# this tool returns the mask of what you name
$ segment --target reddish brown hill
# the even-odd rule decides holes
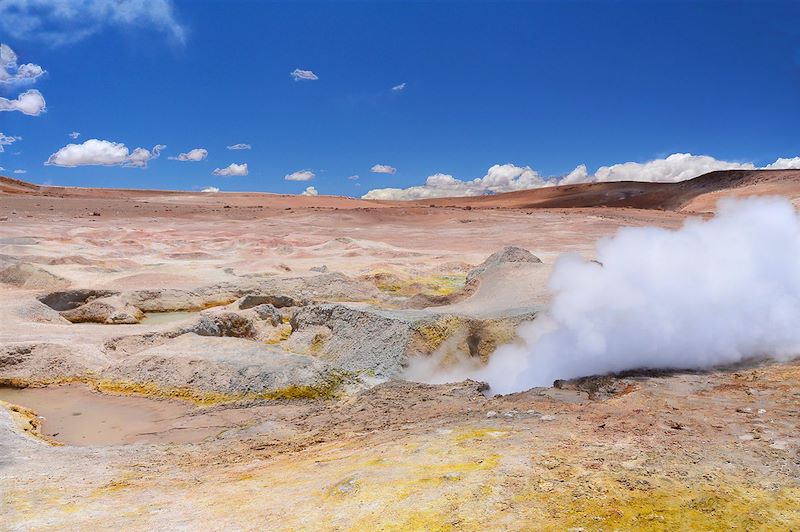
[[[0,193],[11,194],[30,193],[37,192],[41,188],[37,185],[8,177],[0,176]]]
[[[414,201],[409,203],[421,205],[452,206],[469,206],[479,208],[559,208],[598,207],[625,207],[647,209],[703,211],[711,209],[719,196],[728,194],[739,195],[759,195],[770,194],[781,195],[800,200],[800,170],[731,170],[711,172],[690,180],[676,183],[614,182],[567,185],[478,197],[444,198]]]

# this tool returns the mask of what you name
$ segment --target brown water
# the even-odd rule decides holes
[[[144,317],[141,321],[142,324],[151,325],[158,325],[180,321],[187,319],[191,317],[196,317],[199,313],[188,311],[176,311],[172,312],[153,312],[145,313]]]
[[[205,414],[191,404],[183,401],[163,400],[140,397],[107,395],[96,392],[84,385],[73,384],[53,387],[20,389],[0,387],[0,399],[32,409],[45,418],[42,427],[44,433],[59,442],[76,446],[140,443],[175,443],[196,442],[220,431],[220,421],[213,413]]]

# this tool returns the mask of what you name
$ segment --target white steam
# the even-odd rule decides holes
[[[641,368],[706,368],[763,356],[784,359],[800,354],[800,219],[789,200],[777,198],[752,198],[744,200],[724,199],[719,203],[717,216],[710,220],[690,219],[678,231],[655,228],[624,228],[613,237],[599,240],[595,263],[570,254],[560,257],[548,285],[554,297],[547,316],[521,326],[518,332],[525,344],[502,346],[491,357],[488,365],[469,373],[471,378],[488,382],[495,393],[507,393],[551,384],[555,380]]]

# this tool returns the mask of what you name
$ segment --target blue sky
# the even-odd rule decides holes
[[[67,17],[57,15],[49,0],[0,0],[0,41],[15,51],[18,64],[33,63],[47,72],[31,82],[0,83],[0,96],[10,101],[26,90],[41,91],[47,110],[34,117],[18,111],[0,112],[0,133],[16,139],[0,153],[1,173],[40,182],[62,185],[197,189],[213,185],[225,191],[248,190],[298,193],[311,186],[320,193],[359,196],[372,189],[421,185],[432,175],[430,187],[462,193],[495,192],[550,184],[585,163],[588,171],[572,175],[571,182],[619,177],[670,181],[719,165],[765,166],[783,157],[793,167],[800,145],[800,2],[435,2],[215,2],[82,0]],[[128,164],[60,166],[69,157],[52,157],[70,143],[80,144],[91,138],[122,144],[129,150],[167,146],[143,168]],[[247,175],[212,175],[232,163],[247,164]],[[169,159],[198,148],[208,152],[200,162]],[[597,168],[628,162],[640,163],[624,173]],[[286,176],[307,169],[315,175],[307,181],[287,181]],[[294,69],[311,70],[318,79],[292,79]],[[708,155],[710,159],[665,158],[674,154]],[[395,173],[372,173],[375,164],[394,167]],[[228,150],[235,143],[250,143],[252,150]],[[464,181],[488,177],[472,186]],[[657,168],[640,165],[656,159]]]

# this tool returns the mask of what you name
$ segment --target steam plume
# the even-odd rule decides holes
[[[521,326],[519,332],[525,344],[499,347],[485,367],[471,373],[472,378],[487,381],[496,394],[552,385],[553,380],[643,368],[705,368],[757,357],[789,358],[800,353],[800,220],[790,201],[778,198],[753,198],[744,200],[724,199],[719,203],[717,216],[710,220],[689,219],[679,231],[654,228],[626,228],[597,244],[597,262],[588,262],[575,255],[563,255],[557,262],[548,286],[554,296],[548,317]]]

